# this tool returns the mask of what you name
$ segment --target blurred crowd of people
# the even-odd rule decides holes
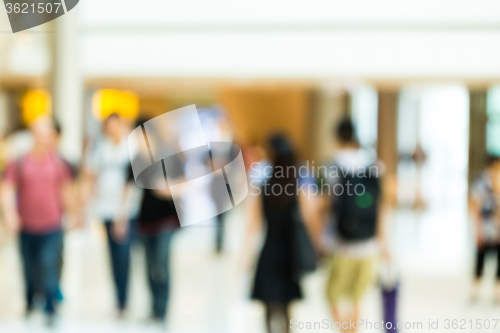
[[[333,125],[332,144],[336,142],[338,149],[332,151],[331,158],[326,164],[342,171],[334,175],[324,172],[318,177],[302,177],[296,172],[287,172],[302,164],[292,143],[284,134],[271,135],[264,150],[255,146],[242,146],[249,181],[257,182],[262,191],[249,193],[244,205],[248,228],[242,257],[246,268],[255,267],[253,287],[248,295],[265,305],[267,332],[288,332],[290,328],[290,304],[302,298],[301,278],[314,270],[319,262],[327,262],[331,268],[325,289],[325,297],[329,301],[333,318],[341,331],[355,331],[360,314],[360,301],[374,282],[376,259],[380,257],[390,262],[386,238],[386,207],[380,174],[367,176],[366,169],[380,164],[374,151],[360,147],[356,139],[354,126],[349,119]],[[10,233],[18,236],[25,286],[26,317],[35,310],[35,297],[44,299],[47,325],[54,325],[59,301],[63,296],[58,282],[63,271],[63,253],[64,233],[83,227],[89,216],[101,221],[106,233],[118,316],[124,317],[127,309],[131,243],[138,240],[144,245],[151,302],[151,316],[157,323],[165,323],[169,300],[171,243],[180,225],[170,190],[140,189],[136,184],[131,165],[128,138],[132,127],[118,114],[111,114],[103,121],[101,133],[86,144],[83,161],[77,166],[72,165],[59,154],[58,145],[61,129],[51,117],[40,116],[30,125],[24,150],[17,148],[4,165],[1,187],[1,208],[5,225]],[[336,188],[359,186],[364,190],[354,194],[346,190],[312,195],[301,191],[302,185]],[[215,249],[218,254],[223,251],[224,214],[217,217],[215,237]],[[269,173],[257,177],[253,171],[266,169],[270,165]],[[343,307],[343,298],[350,301],[350,307]],[[262,248],[257,246],[259,238],[265,239]],[[143,119],[134,125],[143,126]]]
[[[45,301],[45,311],[49,326],[54,324],[58,300],[62,297],[58,282],[62,271],[63,232],[82,227],[88,215],[102,222],[107,236],[113,280],[116,292],[118,314],[121,318],[126,311],[130,263],[130,247],[134,236],[143,239],[146,251],[147,272],[153,300],[152,315],[155,320],[163,321],[166,314],[169,276],[168,271],[169,245],[173,230],[179,228],[174,206],[169,198],[159,196],[146,189],[139,205],[130,203],[128,192],[133,183],[127,138],[130,126],[117,114],[112,114],[103,122],[102,133],[87,144],[83,163],[78,167],[73,166],[58,154],[57,146],[60,130],[55,121],[48,117],[39,117],[30,126],[32,143],[24,154],[18,154],[7,163],[2,177],[2,208],[5,225],[11,233],[18,234],[25,282],[26,310],[27,317],[33,312],[35,297],[42,296]],[[129,207],[138,207],[138,212],[129,211]],[[139,218],[139,223],[134,222]]]

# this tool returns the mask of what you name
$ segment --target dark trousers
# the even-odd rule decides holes
[[[475,276],[476,278],[480,278],[482,276],[483,272],[485,257],[487,253],[491,252],[495,253],[496,251],[497,261],[497,270],[496,274],[497,280],[500,280],[500,245],[487,245],[477,249],[476,259]]]
[[[59,229],[58,231],[43,235],[36,235],[25,232],[21,232],[20,237],[20,246],[26,289],[26,298],[28,310],[32,309],[35,293],[39,290],[44,292],[46,303],[45,311],[50,314],[55,313],[55,297],[59,282],[59,273],[60,255],[62,247],[62,233]]]
[[[128,285],[129,278],[130,256],[131,235],[132,233],[130,227],[128,234],[125,239],[118,242],[115,240],[112,234],[112,228],[113,222],[109,221],[105,221],[105,224],[112,268],[113,280],[115,285],[118,301],[118,306],[120,310],[124,310],[126,308]]]
[[[165,231],[158,235],[150,237],[143,237],[142,239],[145,249],[147,272],[148,280],[152,298],[152,304],[153,316],[157,319],[164,320],[166,316],[170,285],[170,262],[171,242],[174,231]]]
[[[383,312],[383,317],[386,324],[391,323],[390,330],[387,325],[385,331],[388,333],[397,332],[397,310],[398,290],[398,286],[396,285],[392,288],[382,287]]]
[[[223,249],[224,237],[224,231],[225,227],[224,222],[224,217],[225,213],[223,213],[216,216],[216,251],[217,253],[221,253]]]

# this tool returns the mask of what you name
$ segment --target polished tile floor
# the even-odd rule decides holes
[[[445,319],[483,320],[500,319],[500,307],[494,305],[492,297],[494,262],[489,261],[481,300],[473,305],[468,300],[469,286],[472,258],[472,244],[466,213],[465,199],[451,199],[429,207],[425,212],[417,213],[402,209],[392,212],[391,242],[401,273],[399,321],[404,322],[422,322],[423,329],[407,329],[400,332],[449,332],[455,330],[445,328]],[[173,287],[169,317],[168,332],[185,333],[239,333],[264,332],[262,306],[248,300],[252,273],[241,270],[241,249],[245,228],[242,210],[233,210],[228,217],[226,236],[226,252],[220,257],[213,253],[214,228],[208,227],[185,228],[178,233],[173,246]],[[63,332],[153,332],[161,329],[147,321],[149,301],[144,272],[143,252],[139,245],[134,248],[129,312],[125,320],[116,320],[106,245],[100,225],[93,224],[85,230],[68,233],[66,237],[64,272],[62,286],[65,297],[56,331]],[[27,320],[23,319],[22,285],[16,242],[5,236],[0,241],[0,332],[45,332],[42,315],[38,314]],[[323,268],[304,279],[305,300],[293,306],[293,318],[301,322],[315,322],[331,318],[322,292],[327,268]],[[373,322],[381,320],[380,291],[375,286],[363,302],[363,317]],[[426,329],[429,321],[439,320],[439,329],[433,330]],[[468,332],[500,331],[500,323],[496,329],[458,330]],[[365,332],[381,332],[374,329]]]

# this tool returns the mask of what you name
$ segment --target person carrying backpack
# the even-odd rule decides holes
[[[56,311],[56,294],[59,283],[60,253],[62,246],[62,221],[64,212],[70,213],[75,225],[81,224],[81,217],[77,208],[70,167],[54,151],[54,146],[56,139],[56,133],[53,122],[50,118],[40,117],[31,125],[34,142],[32,149],[25,155],[16,159],[8,165],[3,178],[2,199],[2,205],[5,221],[9,229],[14,233],[19,233],[19,241],[25,281],[26,311],[27,316],[34,310],[34,299],[36,291],[43,291],[46,303],[45,308],[48,325],[53,325]]]
[[[328,183],[329,187],[321,184],[324,192],[328,188],[328,195],[324,196],[326,210],[333,227],[333,254],[331,260],[331,268],[326,287],[326,295],[329,302],[334,319],[338,322],[356,323],[360,316],[359,306],[362,298],[374,280],[374,260],[380,249],[386,258],[388,255],[384,245],[382,210],[382,191],[379,178],[380,169],[375,153],[359,147],[354,135],[354,127],[350,120],[344,120],[336,128],[335,134],[339,144],[339,148],[333,158],[333,162],[328,168],[321,181]],[[339,301],[343,298],[347,299],[352,305],[352,309],[347,317],[340,316],[348,312],[339,309]],[[349,325],[343,331],[356,331],[356,325]]]

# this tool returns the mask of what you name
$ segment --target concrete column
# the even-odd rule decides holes
[[[486,144],[487,107],[487,89],[474,89],[469,92],[470,117],[469,124],[469,171],[468,176],[469,184],[472,182],[479,172],[483,170],[486,165],[486,157],[487,153]]]
[[[81,159],[82,152],[84,124],[83,109],[83,88],[84,90],[83,77],[81,72],[78,27],[77,10],[73,10],[53,21],[56,33],[52,37],[53,62],[51,76],[51,82],[54,113],[56,117],[61,124],[63,130],[60,147],[62,155],[71,162],[76,163]]]
[[[312,158],[318,163],[324,162],[332,158],[335,147],[334,128],[343,119],[350,116],[350,97],[346,92],[336,94],[318,90],[313,93],[312,101],[311,128],[309,132],[311,137],[309,141],[312,152]]]

